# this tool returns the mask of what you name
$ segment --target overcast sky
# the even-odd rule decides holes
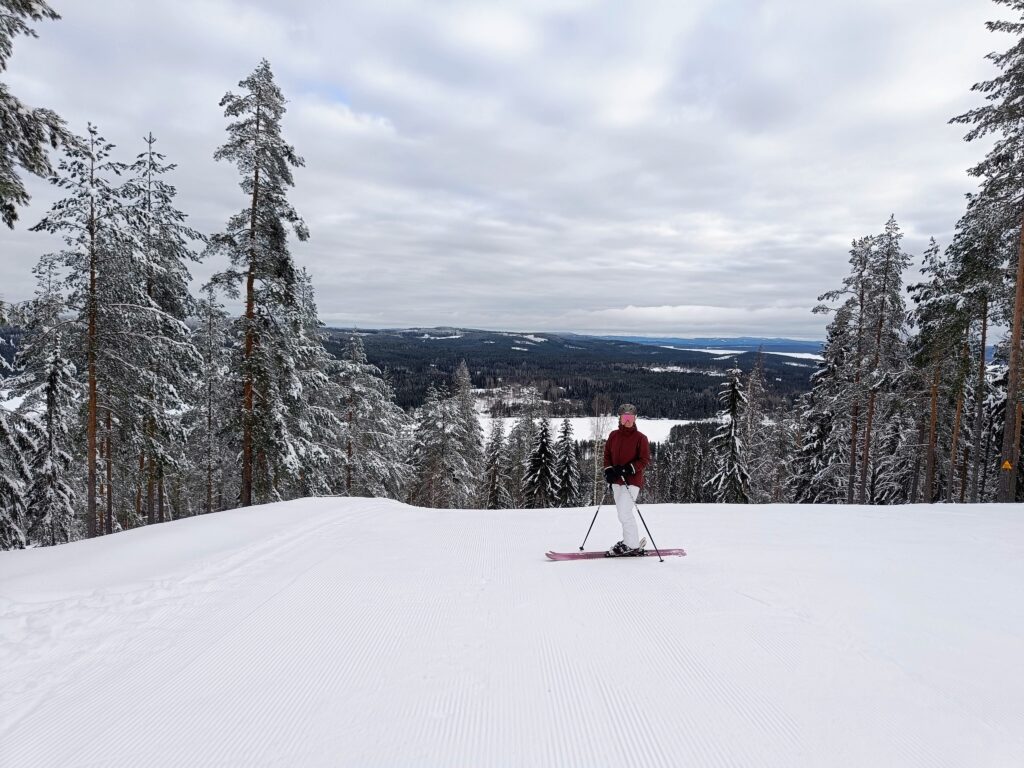
[[[947,125],[947,119],[981,102],[970,86],[994,73],[983,55],[1008,43],[982,26],[1002,10],[986,0],[698,0],[630,3],[529,0],[514,3],[179,0],[49,0],[64,19],[37,25],[39,39],[18,38],[5,82],[28,104],[56,109],[80,134],[91,119],[130,163],[150,129],[177,169],[172,178],[193,227],[212,234],[245,203],[234,167],[211,159],[228,123],[217,103],[266,56],[289,102],[283,133],[305,159],[290,198],[311,229],[310,241],[292,244],[293,257],[312,272],[322,319],[330,325],[371,327],[448,325],[527,331],[822,338],[826,320],[809,312],[820,292],[839,286],[852,238],[880,231],[892,212],[905,231],[907,251],[919,255],[932,235],[945,245],[974,183],[965,172],[985,151],[962,141],[964,127]],[[30,231],[55,198],[54,190],[33,179],[33,199],[14,231],[0,230],[0,295],[12,301],[32,295],[32,265],[58,241]],[[221,263],[194,266],[197,288]]]

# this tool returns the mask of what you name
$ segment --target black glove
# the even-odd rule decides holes
[[[625,478],[631,477],[636,474],[635,470],[632,464],[626,464],[619,467],[622,477]]]
[[[620,476],[617,465],[612,467],[608,467],[604,469],[604,474],[607,484],[613,484]]]

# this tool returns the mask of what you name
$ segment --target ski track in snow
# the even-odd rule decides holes
[[[54,548],[0,554],[0,765],[65,768],[137,766],[739,766],[759,768],[898,766],[977,768],[1024,765],[1024,605],[1016,594],[1024,580],[1024,522],[1015,506],[759,507],[644,505],[644,515],[660,545],[686,547],[686,558],[551,562],[545,549],[575,550],[594,510],[426,510],[382,500],[326,498],[234,510]],[[587,543],[599,549],[620,537],[613,508],[604,507]]]

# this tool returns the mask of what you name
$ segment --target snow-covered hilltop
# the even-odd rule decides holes
[[[543,557],[545,549],[574,550],[586,529],[593,509],[430,510],[379,500],[322,498],[232,510],[50,548],[0,553],[0,763],[18,767],[343,766],[435,765],[516,766],[1004,766],[1024,765],[1024,605],[1017,594],[1024,579],[1024,518],[1010,505],[855,507],[829,506],[644,506],[644,513],[659,546],[686,546],[686,558],[553,563]],[[600,512],[590,544],[596,549],[618,538],[613,509]]]

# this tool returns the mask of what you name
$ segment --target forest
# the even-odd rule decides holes
[[[951,120],[992,146],[969,172],[977,179],[951,240],[908,254],[896,215],[852,236],[846,273],[813,310],[828,320],[821,361],[812,370],[766,354],[746,353],[737,360],[709,360],[706,355],[558,335],[484,352],[481,337],[468,355],[440,357],[407,334],[328,331],[319,320],[313,280],[291,251],[314,234],[288,199],[303,155],[287,141],[286,99],[266,59],[223,96],[224,142],[211,157],[238,169],[237,209],[215,233],[194,230],[172,184],[176,167],[147,125],[138,147],[115,148],[91,122],[79,136],[52,110],[28,107],[0,82],[0,214],[11,229],[28,199],[22,176],[49,178],[61,196],[31,229],[59,236],[65,247],[38,255],[35,295],[0,305],[0,320],[8,329],[0,373],[0,548],[46,546],[225,509],[316,495],[382,496],[430,507],[508,508],[588,505],[601,497],[600,447],[579,439],[557,419],[571,414],[604,417],[628,397],[647,415],[716,417],[715,425],[680,429],[654,451],[646,500],[679,502],[855,504],[1024,501],[1020,479],[1024,205],[1024,123],[1017,108],[1024,95],[1024,23],[1000,21],[991,26],[1017,39],[1006,52],[989,56],[998,74],[974,87],[985,103]],[[517,415],[515,428],[483,435],[474,391],[507,383],[536,384],[544,397],[534,408],[507,403],[500,415]],[[32,24],[59,18],[46,2],[10,4],[0,32],[0,73],[21,34],[34,34]],[[213,278],[193,292],[190,264],[215,264]]]

